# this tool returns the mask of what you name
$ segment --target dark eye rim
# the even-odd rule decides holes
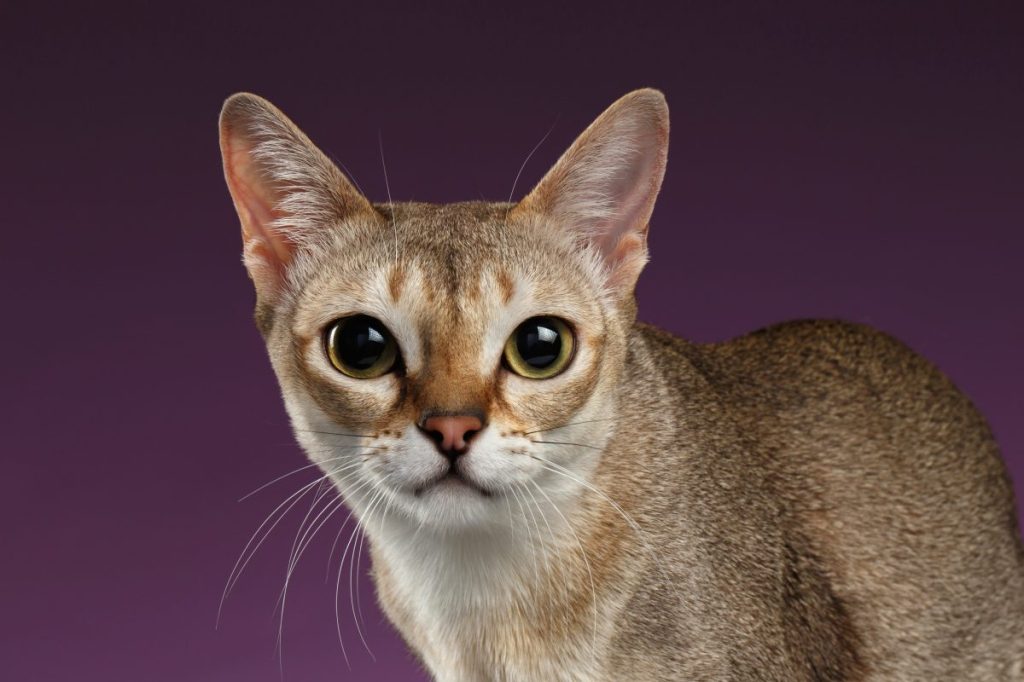
[[[379,378],[392,374],[402,376],[405,372],[405,367],[401,349],[393,332],[382,320],[370,314],[354,312],[333,319],[325,325],[321,331],[322,348],[327,361],[335,371],[354,379],[365,380]],[[395,356],[389,368],[381,373],[363,376],[357,371],[347,371],[336,364],[332,358],[331,343],[331,334],[345,322],[360,317],[367,318],[379,324],[381,328],[385,331],[393,349]]]
[[[554,378],[564,373],[572,366],[579,349],[579,336],[576,325],[571,321],[554,314],[537,314],[525,318],[515,326],[509,338],[514,338],[521,326],[532,320],[540,318],[553,319],[564,325],[569,334],[571,341],[571,348],[568,355],[559,369],[551,375],[539,377],[525,375],[515,370],[510,364],[506,350],[507,343],[502,347],[501,360],[501,367],[514,376],[532,381],[542,381]]]

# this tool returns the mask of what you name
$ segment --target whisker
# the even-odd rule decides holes
[[[600,451],[604,449],[596,446],[574,442],[560,441],[537,440],[533,440],[530,442],[541,444],[546,444],[567,445],[581,447]]]
[[[357,542],[357,548],[355,552],[355,562],[350,564],[350,595],[353,590],[353,568],[357,572],[361,571],[361,558],[364,545],[367,538],[367,531],[374,511],[379,512],[378,519],[382,518],[390,508],[390,492],[386,485],[381,485],[381,494],[375,509],[371,507],[368,512],[364,524],[364,531]],[[355,610],[358,611],[357,628],[361,635],[365,622],[361,607],[361,599],[357,577],[354,582]],[[364,639],[364,644],[372,659],[376,661],[375,656]],[[386,483],[388,476],[384,473],[382,481]],[[380,506],[383,501],[384,507]],[[353,613],[354,619],[357,614]]]
[[[344,499],[337,489],[333,487],[331,489],[335,494],[335,499],[331,500],[319,514],[310,523],[298,544],[298,554],[291,563],[289,567],[289,571],[293,570],[299,559],[309,545],[316,534],[337,510],[344,506]],[[312,527],[319,522],[315,529]]]
[[[230,573],[219,604],[215,627],[219,627],[220,620],[225,602],[244,571],[255,555],[273,531],[303,497],[316,485],[344,471],[348,471],[340,480],[345,480],[350,477],[356,472],[350,470],[362,462],[351,462],[325,473],[321,476],[309,482],[290,495],[272,511],[251,536],[241,552]],[[272,525],[264,531],[268,523]]]
[[[306,515],[300,524],[291,548],[283,586],[279,594],[275,607],[275,611],[279,610],[278,629],[276,645],[279,664],[283,676],[283,632],[287,592],[295,564],[296,545],[310,515],[322,497],[322,482]]]
[[[539,148],[546,140],[553,130],[557,123],[557,119],[540,140],[531,150],[521,165],[514,180],[508,201],[510,205],[506,210],[505,219],[507,221],[516,187],[523,171],[532,157]]]
[[[334,603],[336,620],[336,629],[340,646],[347,665],[351,670],[351,667],[343,641],[343,637],[340,622],[340,613],[339,609],[341,576],[343,572],[345,559],[348,553],[351,544],[356,534],[362,532],[357,518],[350,534],[349,539],[340,558],[336,581],[336,586]]]
[[[329,577],[333,556],[341,536],[348,522],[353,519],[354,513],[354,500],[357,492],[361,492],[365,489],[370,487],[374,482],[370,479],[366,479],[350,492],[349,496],[353,498],[353,506],[345,520],[339,529],[336,535],[328,557],[327,566],[325,577],[325,585],[329,579]],[[358,524],[358,518],[354,522]]]
[[[367,532],[365,528],[359,535],[359,539],[355,541],[355,549],[353,553],[356,559],[348,564],[348,581],[349,585],[348,590],[350,601],[352,593],[352,577],[353,569],[358,570],[362,560],[362,547],[366,543],[367,537]],[[367,627],[367,621],[362,614],[362,598],[359,594],[359,581],[356,575],[355,582],[355,610],[351,612],[356,624],[361,626],[359,630]],[[388,496],[382,487],[381,492],[381,501]],[[372,658],[376,660],[374,653],[367,645],[367,650]],[[369,523],[370,517],[369,512],[367,515],[367,522]],[[358,619],[355,619],[355,612],[358,611]]]
[[[284,588],[280,599],[281,617],[279,633],[279,640],[283,631],[283,621],[286,592],[293,573],[301,557],[309,547],[316,535],[338,510],[344,508],[344,498],[338,495],[334,500],[330,501],[308,525],[301,539],[299,540],[297,550],[293,551],[293,557],[290,562]],[[364,485],[373,482],[368,479],[363,481]],[[344,655],[347,662],[347,653],[342,645]],[[314,500],[311,510],[315,506],[318,500]],[[360,485],[357,490],[364,486]]]
[[[548,534],[549,540],[553,540],[555,534],[536,498],[524,482],[523,487],[524,493],[529,495],[538,513],[548,529]],[[551,560],[551,553],[545,549],[543,553],[545,570],[545,574],[550,574],[551,570],[550,562]],[[542,537],[540,529],[537,525],[538,535]],[[542,549],[544,549],[544,544],[542,540]],[[526,481],[531,483],[534,481]]]
[[[597,643],[598,621],[599,617],[595,583],[591,566],[584,546],[580,538],[572,524],[569,520],[559,509],[539,484],[532,480],[530,481],[547,500],[556,513],[561,517],[572,534],[575,538],[588,573],[592,597],[594,616],[592,642],[592,656],[597,660]]]
[[[324,524],[314,527],[321,517],[330,510],[328,517],[336,511],[342,503],[340,496],[330,500],[320,512],[311,521],[309,520],[320,501],[326,497],[333,490],[337,496],[337,490],[331,485],[323,486],[326,481],[322,480],[309,509],[299,525],[290,552],[283,586],[279,595],[277,607],[280,611],[279,618],[277,644],[279,660],[283,665],[283,632],[287,592],[296,567],[302,555],[315,535]]]
[[[509,517],[509,522],[513,541],[515,538],[515,522],[513,517],[509,495],[501,495],[505,500],[508,513]]]
[[[399,245],[396,215],[394,209],[386,166],[381,132],[379,129],[378,134],[378,138],[381,162],[385,180],[389,206],[391,213],[395,245],[395,263],[397,264],[399,260]]]
[[[533,532],[530,526],[530,520],[534,517],[527,518],[528,511],[525,505],[525,497],[521,498],[516,489],[523,484],[516,483],[508,489],[515,495],[517,502],[520,508],[527,535],[527,543],[531,551],[531,556],[534,567],[535,579],[538,584],[540,583],[540,572],[539,563],[537,557],[536,545],[533,538]]]
[[[388,474],[382,474],[381,485],[381,490],[383,494],[384,509],[380,516],[384,516],[391,507],[391,502],[390,498],[392,494],[389,490],[386,484],[388,478]],[[367,628],[367,621],[362,612],[362,599],[359,595],[359,588],[358,579],[355,582],[355,608],[359,613],[359,618],[357,623],[361,623],[363,628]],[[357,566],[361,563],[362,555],[362,548],[367,539],[367,533],[364,529],[357,542],[358,548],[356,551],[355,564]],[[373,659],[378,660],[368,645],[367,650]],[[370,517],[368,514],[367,519],[367,527],[369,527]]]
[[[558,464],[533,455],[529,455],[550,471],[564,476],[595,493],[605,500],[627,523],[636,534],[654,561],[666,582],[675,594],[677,598],[681,600],[681,596],[676,589],[674,582],[670,580],[667,572],[660,558],[647,541],[646,533],[630,515],[626,513],[618,503],[602,490],[573,475],[570,471]]]
[[[554,431],[582,424],[595,423],[607,421],[616,421],[620,419],[619,417],[608,417],[610,418],[605,418],[585,420],[569,423],[547,429],[538,429],[525,432],[520,435],[529,435],[537,433]]]
[[[341,650],[347,667],[351,670],[351,664],[343,640],[340,623],[340,616],[338,608],[340,585],[340,578],[344,563],[345,555],[343,554],[340,559],[334,606],[336,618],[336,629]],[[328,558],[328,578],[330,569],[330,562],[339,539],[349,521],[354,519],[354,505],[338,532],[332,545],[331,552]],[[370,479],[366,479],[348,494],[354,500],[356,495],[372,485],[373,481]],[[358,519],[353,520],[352,535],[360,531]]]
[[[338,510],[344,508],[345,504],[344,500],[339,494],[335,499],[330,501],[311,523],[306,532],[300,541],[299,549],[293,564],[297,565],[298,561],[312,542],[315,536],[320,530]]]
[[[374,437],[370,434],[365,434],[341,432],[337,432],[320,430],[295,428],[294,431],[299,432],[326,435],[330,435],[342,437],[350,437],[369,438]]]
[[[366,534],[365,528],[369,521],[375,508],[385,496],[386,491],[382,486],[371,500],[362,523],[363,528],[356,544],[352,546],[352,555],[350,559],[349,570],[350,605],[357,632],[364,646],[372,659],[377,661],[367,642],[356,612],[355,597],[355,584],[354,573],[357,561],[356,548]],[[345,555],[350,547],[346,546]],[[350,544],[355,536],[350,539]],[[344,563],[344,554],[342,561]]]
[[[341,631],[339,606],[340,598],[340,586],[346,558],[349,554],[349,550],[353,548],[353,542],[362,534],[366,534],[358,518],[357,519],[341,556],[338,570],[336,583],[335,604],[336,626],[340,643],[342,635]],[[383,492],[379,490],[374,492],[366,508],[371,508],[378,498]],[[357,629],[362,639],[362,635],[358,621],[356,621]],[[351,587],[351,578],[350,581],[350,602],[352,598]],[[352,616],[356,617],[354,611]],[[344,647],[342,643],[343,651]]]
[[[270,513],[253,534],[245,546],[230,573],[218,608],[217,625],[218,627],[224,602],[249,562],[269,535],[297,502],[315,485],[322,481],[326,475],[306,484],[287,498]],[[274,517],[282,507],[286,507],[264,534],[262,538],[251,551],[246,559],[247,553],[263,529]]]
[[[360,184],[353,173],[350,172],[347,166],[332,155],[329,156],[335,164],[340,166],[346,175],[353,183],[361,195],[366,196],[366,193],[362,189]]]
[[[341,460],[359,456],[358,455],[348,455],[330,458],[319,462],[313,462],[298,468],[280,476],[262,485],[238,499],[239,503],[276,483],[307,469],[318,467],[329,462]],[[353,446],[345,449],[357,449],[362,446]],[[338,450],[331,450],[334,452]]]

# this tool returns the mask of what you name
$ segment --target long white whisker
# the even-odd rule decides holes
[[[341,525],[332,544],[327,563],[327,567],[325,575],[325,585],[329,579],[331,564],[334,554],[341,536],[349,521],[352,520],[355,512],[354,505],[354,501],[357,493],[361,493],[365,489],[373,485],[372,479],[366,479],[348,493],[353,501],[353,506],[350,510],[348,515]],[[354,522],[358,523],[358,519]]]
[[[562,466],[534,455],[529,455],[543,465],[547,465],[548,470],[566,477],[598,495],[611,506],[627,523],[636,534],[655,563],[669,587],[675,592],[677,598],[681,598],[658,555],[651,547],[647,540],[646,532],[606,493],[575,476]]]
[[[267,518],[263,521],[247,542],[229,574],[218,608],[216,623],[218,628],[224,603],[246,567],[256,553],[272,532],[294,506],[316,485],[322,482],[334,472],[329,472],[304,485],[298,490],[290,495],[269,514]],[[273,523],[263,533],[262,538],[256,542],[262,531],[273,519]],[[283,507],[284,511],[280,512]]]
[[[525,498],[520,496],[516,490],[521,484],[516,483],[508,489],[515,495],[517,503],[520,508],[527,535],[527,545],[530,547],[532,560],[534,565],[535,579],[539,585],[540,581],[540,572],[539,563],[537,557],[537,550],[536,545],[533,539],[533,532],[530,526],[530,520],[527,516],[528,512],[525,506]]]
[[[594,616],[592,642],[592,656],[597,660],[597,650],[596,646],[597,642],[598,622],[598,607],[595,583],[590,563],[584,546],[580,538],[572,524],[569,520],[559,509],[539,484],[531,480],[534,486],[548,501],[551,506],[554,510],[563,520],[576,540],[586,567],[591,588]]]
[[[361,566],[362,562],[363,548],[368,534],[364,531],[357,542],[356,556],[355,563],[357,574],[362,570]],[[358,621],[365,629],[365,620],[361,606],[361,594],[359,589],[358,576],[355,582],[355,595],[356,609],[358,613]],[[386,493],[383,499],[386,499]],[[373,656],[371,651],[371,657]]]
[[[340,558],[336,581],[335,597],[334,601],[336,621],[336,629],[340,645],[347,664],[351,668],[345,647],[344,647],[342,631],[340,621],[340,613],[339,609],[341,577],[343,573],[345,560],[348,554],[350,546],[357,534],[362,532],[358,518],[357,518]],[[376,498],[376,493],[371,499],[371,501]]]
[[[337,496],[336,499],[329,503],[310,524],[299,544],[298,553],[290,570],[294,568],[294,564],[297,564],[299,559],[311,542],[313,538],[337,510],[344,507],[344,500],[336,488],[332,488]],[[328,508],[332,510],[327,514]],[[364,481],[364,483],[369,483],[369,481]],[[314,524],[317,524],[314,530]]]
[[[300,537],[305,537],[305,533],[308,532],[307,525],[318,504],[332,487],[329,481],[324,478],[318,487],[310,506],[298,527],[289,553],[288,568],[288,577],[290,577],[291,571],[295,564],[295,558],[297,549],[301,544]]]
[[[327,486],[322,486],[318,492],[307,514],[296,533],[296,537],[291,549],[286,582],[286,586],[293,570],[305,548],[312,539],[310,531],[315,535],[322,526],[326,519],[313,531],[314,526],[323,516],[325,512],[337,502],[343,502],[335,484],[346,481],[359,474],[357,467],[363,463],[359,461],[350,463],[330,475],[336,475],[342,471],[349,470],[346,474],[336,481],[332,480],[322,480],[321,483],[327,483]],[[338,496],[333,500],[306,526],[306,522],[318,502],[331,492]]]
[[[298,527],[290,552],[283,586],[278,599],[279,616],[278,621],[277,647],[279,664],[283,676],[283,632],[287,593],[291,578],[299,557],[298,548],[302,543],[300,536],[304,537],[316,521],[309,521],[318,504],[332,487],[326,480],[322,479],[309,509]],[[335,501],[331,501],[324,509],[330,508]],[[328,483],[325,487],[324,483]]]
[[[528,494],[534,506],[537,510],[538,514],[544,522],[548,530],[548,534],[549,542],[553,541],[555,536],[554,532],[536,497],[528,487],[523,483],[524,494]],[[545,569],[545,573],[550,573],[551,552],[544,549],[543,556]],[[538,524],[537,528],[538,534],[543,538]],[[530,479],[529,483],[534,482]],[[544,544],[542,541],[542,550]]]
[[[354,520],[350,538],[360,531],[358,520],[353,518],[355,512],[354,507],[357,494],[370,487],[374,481],[367,478],[348,493],[353,502],[353,507],[339,529],[331,548],[331,552],[328,558],[328,576],[330,568],[330,562],[340,537],[349,521]],[[340,615],[338,607],[341,574],[344,566],[345,554],[341,554],[339,566],[334,605],[336,618],[336,628],[340,647],[347,667],[351,670],[351,664],[343,640],[340,622]],[[345,552],[347,553],[347,544]]]
[[[358,581],[353,578],[359,562],[359,558],[354,547],[349,572],[350,602],[353,618],[357,627],[357,632],[372,660],[376,661],[376,658],[366,641],[357,611],[356,605],[359,600],[358,591]],[[366,531],[375,508],[379,509],[380,501],[387,501],[388,489],[382,485],[380,489],[380,493],[369,507],[363,521],[364,529],[362,534],[357,543],[361,553],[362,543],[366,536]]]
[[[504,497],[509,517],[509,521],[512,537],[513,541],[515,537],[515,522],[513,516],[509,495],[505,494],[501,496]]]
[[[321,462],[313,462],[282,475],[264,484],[243,496],[237,502],[241,502],[267,488],[284,479],[311,468],[317,467],[328,462],[347,459],[351,456],[341,456],[328,459]],[[360,446],[354,446],[350,449],[358,449]]]
[[[381,488],[377,490],[371,498],[367,508],[367,513],[361,521],[357,522],[345,546],[345,550],[341,555],[341,562],[338,566],[338,582],[335,588],[335,615],[340,632],[341,626],[341,615],[337,609],[341,588],[341,574],[345,564],[345,557],[349,556],[347,552],[351,549],[352,553],[348,561],[348,599],[352,614],[352,621],[355,625],[355,631],[363,645],[373,658],[373,654],[367,642],[367,638],[362,632],[362,628],[355,614],[355,598],[352,588],[353,579],[352,574],[355,561],[355,543],[361,537],[366,535],[366,529],[364,525],[371,511],[384,494]]]

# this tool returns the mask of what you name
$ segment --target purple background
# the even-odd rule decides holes
[[[214,631],[219,594],[237,554],[260,522],[306,475],[281,483],[239,504],[243,494],[305,462],[292,440],[261,340],[251,321],[252,292],[240,262],[239,229],[221,175],[215,123],[222,99],[235,90],[250,89],[275,101],[352,172],[371,199],[386,198],[378,153],[380,130],[396,200],[505,199],[526,153],[554,126],[520,180],[519,197],[602,108],[630,89],[648,84],[664,89],[674,114],[671,161],[652,229],[653,259],[639,287],[641,317],[696,340],[724,339],[775,321],[806,316],[842,317],[874,324],[899,336],[944,368],[990,418],[1019,488],[1024,484],[1024,426],[1020,418],[1024,315],[1021,258],[1024,206],[1024,20],[1019,3],[713,3],[676,10],[501,5],[485,11],[468,2],[437,9],[332,2],[300,8],[233,1],[208,5],[64,6],[22,2],[0,6],[4,332],[2,530],[0,537],[0,679],[17,680],[278,681],[273,612],[298,514],[293,514],[252,562]],[[358,642],[345,593],[340,606],[353,672],[347,672],[335,640],[333,595],[322,579],[333,532],[324,531],[294,578],[284,630],[284,673],[287,680],[424,679],[396,636],[371,607],[365,611],[374,663]],[[373,602],[364,577],[364,607]]]

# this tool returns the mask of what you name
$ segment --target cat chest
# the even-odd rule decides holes
[[[552,682],[571,682],[600,679],[596,672],[599,666],[593,654],[594,630],[588,627],[584,636],[571,614],[545,610],[536,606],[545,604],[543,599],[513,592],[495,585],[473,585],[437,579],[403,580],[392,570],[375,570],[379,596],[384,609],[409,643],[422,657],[438,681],[480,682],[543,679]]]

